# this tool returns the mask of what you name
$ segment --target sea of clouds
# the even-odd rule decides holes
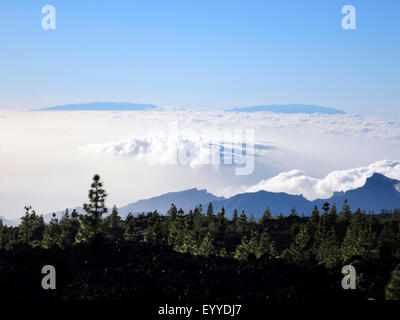
[[[109,190],[111,204],[123,205],[141,199],[172,191],[177,191],[193,187],[204,188],[217,195],[229,196],[241,192],[263,190],[301,194],[310,199],[330,197],[334,191],[344,191],[362,186],[369,175],[378,172],[400,180],[400,118],[368,115],[281,114],[269,112],[241,113],[220,111],[158,110],[153,111],[105,112],[82,111],[58,112],[21,112],[1,111],[0,124],[0,216],[22,216],[24,205],[31,204],[40,212],[48,212],[82,204],[86,199],[88,186],[92,175],[99,172]],[[247,176],[235,175],[235,155],[254,154],[254,170]],[[185,162],[170,163],[177,146],[183,150],[194,146],[196,150]],[[233,154],[232,165],[220,165],[210,162],[210,146],[222,160]],[[204,132],[214,132],[227,132],[232,134],[211,141],[204,138]],[[254,131],[254,143],[250,153],[247,144],[243,145],[246,130]],[[177,129],[171,134],[171,124]],[[235,135],[235,130],[244,134]]]
[[[329,115],[319,114],[281,114],[269,112],[247,113],[240,114],[231,112],[213,111],[180,111],[174,112],[157,113],[159,117],[179,122],[183,129],[195,123],[197,128],[211,127],[220,129],[227,128],[250,128],[257,130],[258,136],[255,142],[254,155],[262,162],[265,157],[281,157],[284,153],[291,154],[290,144],[284,142],[286,135],[297,147],[296,154],[300,157],[305,155],[297,154],[298,150],[303,145],[305,150],[316,141],[320,142],[324,140],[329,141],[329,147],[339,158],[348,157],[350,164],[359,158],[358,150],[362,147],[368,146],[367,150],[362,151],[374,154],[379,149],[377,157],[382,157],[379,144],[386,145],[392,147],[399,144],[400,132],[400,120],[381,116],[365,116],[346,114]],[[330,197],[334,191],[345,191],[362,186],[368,177],[375,172],[381,173],[391,178],[400,179],[400,163],[396,160],[380,160],[365,166],[335,170],[319,178],[306,173],[302,168],[298,168],[295,161],[291,164],[293,168],[262,180],[252,186],[243,186],[241,190],[252,192],[263,190],[275,192],[286,192],[292,194],[302,194],[309,199]],[[118,141],[113,141],[103,144],[87,145],[80,149],[84,153],[93,153],[117,156],[130,157],[148,162],[152,164],[168,164],[175,146],[198,145],[200,151],[195,154],[187,164],[194,169],[200,166],[208,165],[207,152],[209,145],[201,141],[201,136],[178,134],[173,140],[164,132],[153,134],[131,137]],[[352,153],[343,153],[342,139],[350,138],[347,142]],[[319,162],[318,159],[309,159],[314,167],[323,166],[323,161]],[[227,144],[238,144],[242,141],[234,141],[228,140]],[[389,154],[398,154],[398,150],[392,149]],[[337,141],[335,146],[335,136]]]

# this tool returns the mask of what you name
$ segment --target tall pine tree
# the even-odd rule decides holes
[[[103,188],[103,184],[100,180],[100,175],[94,175],[92,183],[88,193],[89,202],[84,204],[83,208],[86,213],[85,215],[80,215],[80,228],[76,238],[76,242],[86,242],[98,237],[102,236],[102,215],[108,211],[105,205],[105,201],[107,196],[106,192]]]

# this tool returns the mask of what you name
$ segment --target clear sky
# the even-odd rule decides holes
[[[281,103],[301,103],[335,107],[352,113],[400,115],[400,0],[339,0],[214,1],[96,1],[18,0],[20,1],[0,1],[0,109],[23,109],[95,101],[124,101],[188,107],[229,107]],[[341,26],[341,7],[349,4],[356,8],[356,30],[344,30]],[[56,30],[45,30],[41,28],[42,7],[48,4],[56,7]]]

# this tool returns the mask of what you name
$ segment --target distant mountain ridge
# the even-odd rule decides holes
[[[246,112],[251,113],[255,112],[268,111],[277,113],[294,114],[300,113],[311,114],[315,113],[330,114],[344,114],[346,113],[338,109],[313,105],[296,104],[292,104],[280,105],[274,104],[276,105],[268,105],[254,106],[239,108],[234,108],[227,111],[236,112]]]
[[[89,103],[83,103],[69,104],[50,107],[31,109],[31,111],[132,111],[158,110],[163,110],[165,109],[152,104],[146,104],[123,102],[91,102]],[[230,112],[245,112],[249,113],[266,111],[278,113],[293,114],[303,113],[308,114],[318,113],[325,114],[346,114],[343,111],[333,108],[314,105],[296,104],[283,104],[279,105],[275,104],[276,105],[266,105],[243,107],[224,110]],[[175,110],[186,110],[186,108],[179,107]]]
[[[120,215],[123,217],[130,212],[134,214],[136,213],[153,211],[156,209],[160,214],[165,214],[173,203],[179,208],[184,209],[186,213],[190,210],[201,204],[205,211],[210,201],[213,205],[215,213],[224,207],[228,217],[232,216],[234,210],[237,209],[239,214],[243,209],[248,216],[254,214],[255,218],[260,218],[268,205],[273,215],[277,215],[281,213],[288,215],[294,206],[298,214],[310,215],[314,206],[317,206],[320,210],[324,202],[336,203],[339,212],[345,199],[347,199],[352,210],[359,208],[367,212],[372,211],[378,213],[383,209],[388,210],[400,208],[400,181],[390,178],[378,173],[374,173],[371,177],[367,178],[366,183],[362,187],[344,192],[335,192],[329,199],[318,199],[311,201],[300,195],[293,195],[281,192],[280,193],[264,191],[238,194],[229,198],[217,197],[209,193],[205,190],[192,189],[179,192],[168,193],[160,196],[139,201],[129,205],[119,208]]]
[[[119,208],[119,214],[123,217],[130,213],[136,213],[147,212],[156,210],[161,213],[166,213],[170,208],[172,203],[176,203],[177,206],[187,212],[192,209],[201,204],[207,204],[211,202],[217,201],[221,201],[225,199],[224,197],[218,197],[212,194],[207,192],[207,190],[203,189],[192,188],[190,189],[178,192],[171,192],[158,196],[143,200],[140,200],[136,202],[123,207]]]
[[[0,220],[2,221],[3,225],[11,226],[18,225],[19,223],[19,219],[15,219],[11,220],[7,219],[2,216],[0,216]]]
[[[400,208],[400,181],[398,180],[392,179],[378,173],[374,173],[371,177],[367,178],[366,183],[362,187],[344,192],[335,192],[331,198],[329,198],[329,202],[334,202],[338,205],[343,203],[345,199],[348,199],[349,203],[353,209],[359,208],[366,211],[373,211],[378,214],[383,209],[390,210],[388,209]],[[315,205],[321,206],[325,200],[314,200]]]
[[[41,108],[37,109],[33,109],[30,111],[140,111],[153,109],[157,109],[158,107],[154,105],[150,104],[129,103],[125,102],[93,102],[89,103],[75,104],[70,104],[51,107]]]
[[[228,217],[231,217],[236,208],[239,214],[243,211],[249,216],[253,214],[255,218],[260,218],[268,205],[273,215],[277,215],[281,213],[288,215],[294,206],[298,213],[303,213],[308,216],[313,207],[313,203],[305,198],[301,195],[291,195],[283,192],[279,193],[270,192],[261,190],[263,191],[239,194],[222,201],[213,201],[213,206],[215,211],[220,211],[223,206]]]
[[[339,212],[346,198],[353,212],[359,208],[368,212],[373,211],[378,214],[382,209],[389,210],[400,208],[400,180],[391,179],[379,173],[374,173],[372,176],[366,179],[366,183],[361,187],[343,192],[335,192],[329,199],[318,199],[311,201],[305,198],[301,195],[293,195],[281,192],[280,193],[264,191],[253,192],[238,194],[228,198],[218,197],[208,192],[204,189],[200,189],[194,188],[177,192],[171,192],[154,197],[138,201],[118,208],[119,214],[123,219],[130,213],[134,214],[152,212],[156,210],[161,214],[166,214],[172,203],[176,205],[178,209],[181,208],[187,213],[192,209],[201,204],[205,212],[210,201],[213,205],[215,214],[224,207],[228,217],[232,216],[234,210],[237,209],[240,214],[243,209],[249,217],[252,213],[256,219],[260,218],[268,205],[273,215],[277,215],[281,213],[288,215],[294,206],[297,213],[309,216],[314,206],[317,206],[320,210],[324,202],[335,203]],[[2,218],[4,224],[11,225],[18,225],[21,219],[9,220]],[[50,221],[52,214],[47,214],[43,216],[46,222]],[[59,219],[65,211],[59,211],[55,213]],[[75,208],[79,213],[83,213],[82,207]],[[70,212],[74,209],[69,209]]]

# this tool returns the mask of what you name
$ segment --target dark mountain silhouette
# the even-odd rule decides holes
[[[373,211],[376,213],[380,213],[382,209],[389,210],[400,208],[400,180],[391,179],[379,173],[374,173],[371,177],[367,178],[366,183],[362,187],[344,192],[335,192],[332,197],[325,199],[317,199],[313,201],[309,201],[301,195],[292,195],[285,193],[277,193],[265,191],[260,191],[252,193],[244,193],[233,196],[229,198],[219,197],[207,192],[207,190],[194,188],[178,192],[171,192],[147,199],[138,201],[118,208],[120,216],[124,218],[130,213],[134,214],[152,212],[156,210],[161,214],[165,214],[170,208],[173,202],[178,208],[182,208],[187,213],[192,209],[201,204],[205,212],[209,203],[212,202],[215,214],[224,206],[227,217],[231,217],[236,208],[240,214],[243,209],[249,217],[252,213],[255,218],[260,218],[268,205],[273,215],[277,215],[281,213],[289,215],[293,207],[299,215],[303,214],[309,216],[314,206],[322,208],[323,203],[328,202],[331,204],[336,203],[339,212],[346,198],[353,212],[359,208],[368,212]],[[4,224],[11,225],[19,225],[20,219],[9,220],[2,218]],[[52,213],[43,215],[45,222],[49,222],[52,216]],[[55,212],[60,219],[65,210]],[[84,213],[81,207],[74,207],[80,213]],[[72,212],[72,207],[68,210]],[[111,210],[106,215],[110,214]]]
[[[339,211],[346,198],[353,212],[358,208],[367,212],[372,211],[378,213],[383,209],[388,210],[400,208],[400,181],[388,178],[381,174],[376,173],[367,179],[365,185],[356,189],[343,192],[335,192],[333,196],[327,199],[317,199],[313,201],[309,201],[301,195],[292,195],[285,193],[278,193],[263,191],[239,194],[226,199],[222,197],[219,198],[209,193],[205,190],[192,189],[179,192],[168,193],[157,197],[139,201],[119,209],[122,217],[130,212],[134,213],[154,211],[156,208],[159,213],[166,213],[172,203],[188,212],[188,211],[201,203],[205,210],[209,202],[213,203],[214,211],[218,212],[223,206],[228,217],[232,216],[234,210],[237,209],[240,214],[243,209],[248,216],[254,214],[255,218],[260,218],[268,205],[273,215],[277,215],[281,213],[288,215],[294,207],[298,214],[310,215],[314,205],[321,209],[323,202],[336,203]]]
[[[267,206],[268,206],[274,215],[278,215],[280,213],[290,213],[292,208],[295,207],[299,214],[304,213],[306,216],[312,209],[312,203],[301,195],[292,195],[285,193],[278,193],[263,191],[248,193],[239,194],[225,200],[213,201],[214,210],[219,211],[224,206],[227,216],[231,216],[236,208],[239,214],[244,210],[249,217],[252,213],[257,218],[261,217]]]
[[[253,113],[251,112],[269,111],[279,113],[284,113],[288,114],[301,113],[310,114],[314,113],[331,114],[346,114],[343,111],[333,108],[318,106],[314,105],[292,104],[286,105],[269,105],[253,106],[241,108],[235,108],[227,111],[242,112],[246,112]]]
[[[371,177],[367,178],[365,185],[356,189],[343,192],[335,192],[328,202],[337,204],[341,206],[345,199],[348,199],[350,205],[353,211],[359,208],[367,212],[372,211],[378,213],[383,209],[388,209],[400,208],[400,180],[391,179],[379,173],[374,173]],[[328,200],[314,200],[315,205],[321,206],[323,202]]]
[[[170,209],[172,202],[176,205],[178,209],[181,208],[186,212],[192,209],[201,204],[203,205],[213,201],[222,200],[225,198],[215,196],[204,189],[200,190],[196,188],[186,190],[179,192],[172,192],[168,193],[145,200],[141,200],[123,207],[119,208],[119,213],[123,218],[130,212],[134,214],[143,212],[147,213],[156,210],[160,213],[166,213]]]

